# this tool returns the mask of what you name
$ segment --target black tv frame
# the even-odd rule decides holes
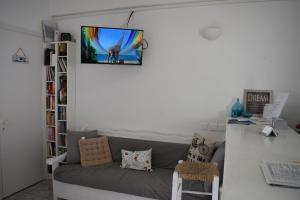
[[[143,61],[143,50],[144,52],[143,43],[142,45],[141,62],[139,64],[131,63],[122,63],[124,64],[116,63],[97,63],[99,62],[94,63],[86,62],[82,62],[82,52],[81,54],[82,46],[82,28],[85,27],[100,28],[114,29],[123,30],[127,30],[142,31],[143,35],[143,39],[144,37],[144,30],[138,29],[122,28],[109,27],[105,27],[99,26],[101,27],[95,26],[81,26],[80,33],[81,31],[80,35],[81,33],[80,48],[81,64],[100,64],[117,65],[138,65],[138,66],[142,65]]]

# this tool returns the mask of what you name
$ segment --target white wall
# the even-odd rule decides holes
[[[41,33],[41,20],[49,18],[50,14],[49,13],[50,0],[21,0],[23,1],[17,0],[1,0],[0,5],[0,24],[6,24],[15,26],[19,27],[35,32]]]
[[[299,78],[300,71],[299,62],[300,42],[299,38],[300,32],[300,3],[295,1],[277,1],[273,2],[203,6],[197,7],[141,11],[134,14],[131,23],[131,28],[145,29],[145,37],[149,43],[149,47],[144,53],[142,67],[121,67],[105,65],[80,64],[80,26],[86,25],[120,27],[126,20],[129,13],[119,14],[111,14],[60,20],[59,25],[61,30],[71,32],[77,39],[77,122],[78,128],[109,128],[139,130],[148,130],[189,134],[202,128],[204,122],[224,122],[226,110],[235,97],[242,97],[244,89],[272,89],[276,92],[280,91],[289,92],[290,97],[283,114],[293,126],[300,121],[299,107],[300,103]],[[200,29],[212,23],[220,24],[224,29],[221,37],[215,41],[208,41],[202,38],[199,33]]]
[[[123,1],[117,0],[85,0],[84,2],[81,0],[50,0],[50,11],[52,15],[62,15],[74,13],[80,13],[90,11],[100,11],[114,9],[138,7],[151,7],[159,5],[163,5],[163,6],[172,4],[175,5],[190,4],[199,3],[203,5],[215,4],[226,3],[240,2],[269,1],[273,0],[121,0]]]

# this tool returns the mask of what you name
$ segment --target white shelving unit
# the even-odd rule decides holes
[[[60,155],[67,151],[67,130],[74,129],[75,125],[75,54],[75,43],[67,41],[62,41],[58,42],[52,42],[47,44],[47,47],[53,49],[54,54],[50,54],[50,65],[45,66],[45,102],[45,113],[46,117],[45,121],[46,143],[46,148],[47,158]]]

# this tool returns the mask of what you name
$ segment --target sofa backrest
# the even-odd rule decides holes
[[[121,153],[121,149],[124,149],[132,151],[138,151],[147,150],[152,148],[152,165],[155,169],[155,167],[161,168],[174,169],[178,163],[178,160],[185,160],[187,155],[188,151],[190,145],[186,144],[172,143],[165,142],[151,141],[135,139],[126,138],[114,137],[109,136],[108,138],[113,161],[116,162],[122,162]]]

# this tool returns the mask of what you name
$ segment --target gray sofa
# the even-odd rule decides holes
[[[127,194],[152,199],[171,200],[172,190],[172,177],[175,167],[179,160],[185,160],[190,145],[186,144],[171,143],[152,141],[113,137],[109,137],[109,143],[112,155],[113,162],[99,166],[82,168],[80,163],[75,163],[63,165],[60,166],[55,169],[53,177],[55,182],[57,182],[81,186],[86,188],[90,188]],[[140,171],[129,169],[124,169],[120,168],[121,158],[121,149],[132,150],[144,150],[152,148],[152,162],[153,172]],[[184,189],[203,191],[205,186],[204,183],[198,182],[183,182]],[[182,200],[195,200],[200,198],[189,194],[184,194]]]

